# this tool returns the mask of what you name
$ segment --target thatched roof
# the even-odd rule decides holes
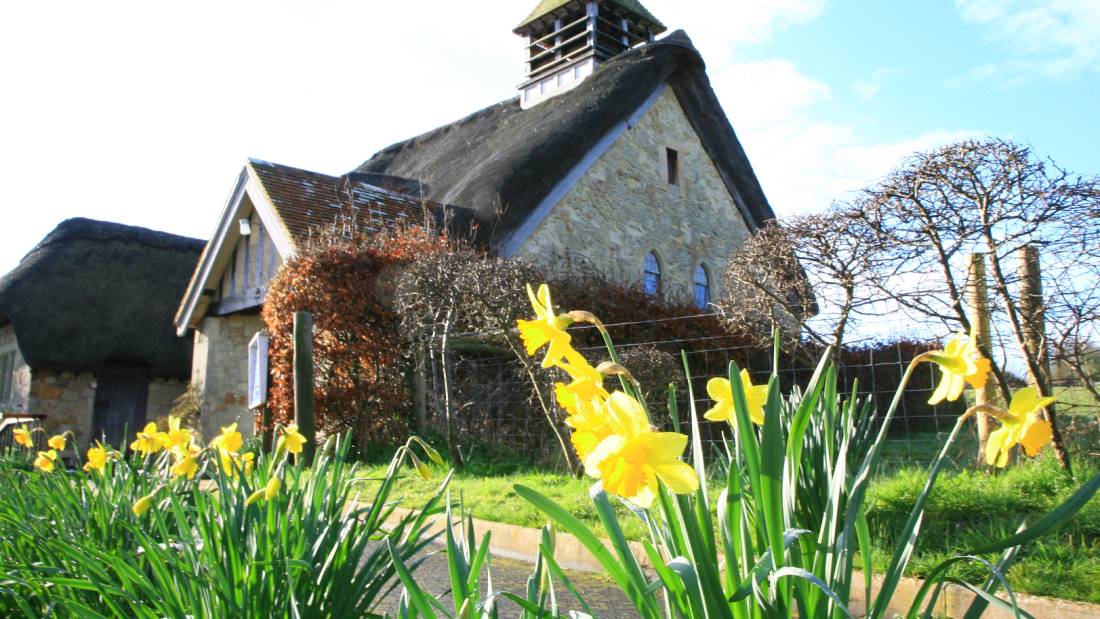
[[[539,204],[606,134],[637,111],[663,83],[670,85],[751,228],[758,227],[775,218],[748,159],[710,85],[703,60],[684,31],[678,31],[662,39],[613,57],[576,88],[523,111],[518,97],[486,108],[458,121],[380,151],[355,171],[384,174],[421,181],[424,197],[435,202],[474,209],[483,234],[490,230],[488,242],[496,244],[520,226]]]
[[[66,371],[97,371],[109,363],[141,364],[147,366],[154,377],[188,378],[191,364],[191,341],[177,338],[172,324],[173,313],[205,242],[131,226],[79,218],[64,221],[51,232],[12,271],[0,279],[0,325],[12,323],[22,354],[32,369],[44,368]]]

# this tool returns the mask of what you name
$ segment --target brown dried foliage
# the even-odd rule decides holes
[[[394,304],[394,290],[402,269],[417,258],[446,250],[449,241],[421,228],[408,228],[372,235],[347,237],[333,233],[321,234],[286,263],[271,283],[262,316],[271,337],[270,362],[272,381],[269,404],[275,421],[285,423],[293,419],[293,313],[304,310],[314,314],[315,411],[319,432],[330,433],[352,430],[359,442],[390,442],[401,438],[408,431],[408,390],[403,371],[404,351],[400,320]]]

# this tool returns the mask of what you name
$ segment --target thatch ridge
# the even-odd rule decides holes
[[[520,226],[537,206],[601,138],[619,123],[626,121],[663,83],[669,83],[731,192],[736,197],[751,228],[756,228],[775,218],[746,155],[710,85],[701,56],[685,33],[680,30],[662,39],[612,58],[576,88],[523,111],[517,98],[492,105],[455,122],[381,150],[355,171],[387,174],[421,181],[427,200],[474,209],[486,242],[494,247]]]
[[[0,280],[0,324],[12,324],[22,355],[30,367],[66,371],[97,371],[112,363],[146,366],[152,376],[188,379],[191,362],[191,341],[177,338],[172,324],[172,315],[205,243],[201,240],[115,223],[77,218],[62,222],[22,259],[18,266]]]

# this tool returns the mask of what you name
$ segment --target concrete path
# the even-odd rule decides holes
[[[599,619],[633,619],[639,616],[627,599],[610,580],[589,572],[567,571],[567,575],[572,583],[581,593]],[[534,567],[529,563],[492,556],[492,575],[494,591],[506,591],[522,596]],[[426,591],[441,597],[446,607],[451,608],[453,604],[449,596],[449,575],[445,554],[441,550],[431,555],[428,560],[413,574],[417,581]],[[568,591],[556,582],[557,603],[564,616],[568,610],[581,610],[580,606]],[[520,611],[518,606],[503,598],[498,598],[501,618],[519,617]],[[399,604],[400,588],[386,598],[378,611],[395,613]],[[487,584],[483,575],[482,586],[484,592]]]

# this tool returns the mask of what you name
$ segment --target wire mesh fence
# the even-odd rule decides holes
[[[451,371],[451,405],[454,428],[464,442],[495,446],[502,450],[537,459],[555,458],[561,451],[550,425],[555,423],[566,438],[565,415],[554,400],[554,383],[567,381],[566,375],[536,368],[530,374],[513,354],[456,353]],[[748,372],[754,384],[768,382],[774,363],[773,351],[746,344],[729,335],[700,335],[689,337],[665,337],[648,329],[656,320],[606,325],[625,364],[641,382],[656,425],[671,426],[667,404],[668,385],[675,385],[681,424],[689,420],[689,392],[700,416],[713,405],[705,386],[711,378],[727,376],[731,360]],[[924,364],[914,373],[891,426],[883,458],[884,466],[924,465],[931,461],[942,447],[958,416],[973,402],[969,390],[959,402],[927,404],[941,376],[931,364]],[[838,390],[845,397],[869,398],[877,417],[884,413],[908,364],[918,355],[943,343],[912,330],[906,339],[859,341],[836,354]],[[1062,379],[1056,387],[1063,400],[1063,425],[1066,435],[1083,438],[1075,443],[1077,450],[1096,450],[1100,407],[1094,398],[1069,379]],[[816,365],[808,359],[781,353],[777,373],[783,394],[808,385]],[[960,467],[977,461],[977,431],[970,428],[950,455]],[[439,425],[444,417],[440,372],[436,371],[433,388],[429,389],[430,420]],[[594,364],[607,358],[607,351],[592,338],[574,337],[576,348]],[[718,446],[726,429],[722,424],[704,423],[703,434],[709,450]],[[694,321],[709,320],[709,314],[667,320]]]

